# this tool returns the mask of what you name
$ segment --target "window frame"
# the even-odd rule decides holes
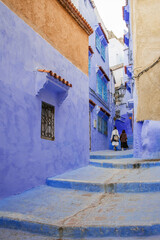
[[[55,106],[52,105],[42,101],[41,104],[41,138],[44,139],[52,141],[56,140],[55,139]],[[52,114],[51,118],[53,118],[53,125],[54,126],[50,127],[54,129],[51,131],[51,135],[54,135],[50,137],[48,136],[43,135],[42,126],[43,128],[43,119],[42,121],[43,116],[45,117],[46,117],[45,114],[43,115],[43,106],[47,107],[51,109],[51,116]]]

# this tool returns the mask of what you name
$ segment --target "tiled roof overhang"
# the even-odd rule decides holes
[[[84,30],[88,35],[91,35],[93,33],[93,29],[91,27],[81,14],[71,1],[72,0],[57,0],[67,11],[76,21]]]
[[[100,71],[101,71],[107,80],[110,81],[109,77],[107,75],[101,66],[99,66]]]
[[[101,111],[106,114],[106,115],[110,117],[110,113],[109,113],[104,109],[101,107],[100,106],[100,111]]]
[[[91,46],[89,46],[89,51],[92,53],[90,54],[94,54],[94,52]]]
[[[95,107],[96,105],[95,101],[94,103],[91,99],[89,99],[89,103]]]
[[[100,22],[99,25],[101,29],[101,31],[102,31],[107,42],[108,44],[109,42],[105,32],[104,31]]]
[[[39,69],[36,71],[43,72],[51,74],[49,75],[52,76],[57,79],[61,82],[67,86],[72,87],[72,83],[71,85],[68,81],[64,81],[66,80],[64,79],[60,76],[58,76],[55,72],[54,74],[51,70]]]

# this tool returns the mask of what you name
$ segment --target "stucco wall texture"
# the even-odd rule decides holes
[[[160,157],[160,121],[156,121],[150,120],[141,121],[137,122],[135,116],[134,123],[134,129],[133,127],[134,135],[134,157],[136,157],[146,159],[159,159]],[[134,112],[136,117],[137,110],[137,108],[138,96],[137,98],[136,87],[134,90]]]
[[[87,75],[82,72],[56,50],[22,20],[0,1],[0,14],[1,18],[0,25],[0,37],[1,41],[0,48],[1,53],[0,62],[0,84],[1,88],[0,101],[0,161],[0,197],[4,197],[21,192],[38,185],[44,184],[47,177],[51,177],[62,173],[68,170],[74,169],[88,164],[89,158],[89,118],[88,114],[89,104],[89,98],[88,94],[89,82]],[[42,76],[46,77],[46,74],[37,72],[38,68],[51,70],[59,75],[63,78],[71,83],[73,87],[69,89],[68,96],[60,106],[57,104],[57,95],[49,90],[45,89],[37,97],[36,85]],[[41,102],[43,101],[55,106],[55,141],[46,140],[41,138]]]
[[[88,35],[73,18],[60,4],[57,0],[33,0],[35,1],[29,0],[1,0],[6,5],[13,11],[29,25],[55,48],[63,55],[71,61],[75,65],[86,74],[88,74]]]
[[[152,64],[156,60],[160,57],[160,16],[159,12],[160,6],[160,0],[131,0],[131,7],[133,39],[133,50],[134,62],[135,76],[144,69]],[[137,113],[136,117],[137,121],[150,120],[160,120],[160,62],[147,72],[142,75],[139,79],[136,79],[136,83],[138,99]]]

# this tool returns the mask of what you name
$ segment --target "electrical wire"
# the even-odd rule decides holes
[[[150,70],[152,68],[157,64],[158,64],[159,61],[160,63],[160,56],[156,61],[146,68],[139,73],[135,76],[134,77],[134,78],[138,78],[146,72]]]

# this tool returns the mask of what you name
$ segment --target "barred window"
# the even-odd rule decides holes
[[[54,113],[55,111],[54,106],[48,104],[44,102],[42,102],[41,120],[41,138],[50,140],[54,140],[55,139],[54,134]]]

